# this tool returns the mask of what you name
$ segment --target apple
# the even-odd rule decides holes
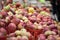
[[[14,1],[10,0],[7,0],[7,4],[12,3]]]
[[[26,23],[30,20],[27,19],[23,21],[25,22]]]
[[[15,13],[19,15],[20,14],[22,13],[21,9],[18,9],[18,11],[17,9]]]
[[[39,23],[41,21],[40,17],[39,19],[38,17],[36,21]]]
[[[17,36],[17,40],[21,40],[22,37],[21,36]]]
[[[20,19],[16,18],[14,18],[10,21],[13,23],[17,25],[20,23]]]
[[[32,15],[32,13],[28,13],[28,15]]]
[[[22,40],[29,40],[28,37],[24,36],[22,36]]]
[[[44,11],[41,11],[40,14],[46,16],[50,16],[50,14]]]
[[[45,32],[45,35],[49,36],[47,35],[53,35],[51,34],[55,35],[56,33],[52,31],[49,30]]]
[[[3,11],[2,10],[1,14],[4,19],[8,14],[6,13],[8,12]]]
[[[28,9],[29,13],[34,13],[34,11],[35,11],[33,7],[31,7]]]
[[[0,32],[6,35],[7,33],[6,29],[4,28],[0,28]]]
[[[0,22],[0,25],[1,27],[5,27],[6,26],[4,22]]]
[[[17,36],[21,35],[21,31],[20,30],[16,30],[15,33]]]
[[[22,5],[18,2],[16,4],[16,8]]]
[[[57,34],[58,34],[58,30],[56,29],[51,30],[53,31]]]
[[[10,10],[10,6],[8,5],[4,7],[5,12],[6,11],[9,11]]]
[[[55,25],[56,24],[53,24],[49,25],[51,29],[57,29]]]
[[[0,32],[0,40],[6,40],[7,36],[6,34]]]
[[[31,35],[30,31],[29,33],[28,31],[26,34],[27,37],[30,37]]]
[[[16,18],[22,19],[23,17],[21,14],[17,15],[19,14],[14,15],[16,16]]]
[[[22,19],[24,20],[28,20],[28,18],[24,16],[23,17]]]
[[[53,36],[55,35],[49,35],[48,38],[48,40],[55,40],[57,39]]]
[[[33,23],[30,21],[29,21],[25,24],[28,26],[32,25]]]
[[[9,17],[8,15],[5,19],[5,21],[8,25],[10,23],[11,19],[10,15]]]
[[[38,14],[39,13],[35,12],[31,15],[33,15],[37,16]]]
[[[38,37],[38,40],[46,40],[46,38],[44,34],[40,34]]]
[[[20,29],[25,28],[20,24],[19,23],[17,28]]]
[[[48,8],[46,8],[46,12],[50,13],[50,9]]]
[[[10,9],[15,12],[17,10],[14,6],[13,8]]]
[[[11,38],[7,38],[7,40],[17,40],[17,38],[15,37],[9,37]]]
[[[17,3],[15,2],[11,3],[14,5]]]
[[[21,19],[19,25],[20,23],[23,27],[24,21],[22,20]]]
[[[57,28],[60,32],[60,23],[59,21]]]
[[[56,40],[60,40],[60,37],[57,37]]]
[[[44,10],[46,10],[46,7],[44,6],[41,8]]]
[[[39,24],[38,29],[43,29],[42,25],[40,25]]]
[[[14,23],[10,23],[6,28],[6,29],[8,33],[12,33],[15,32],[16,28],[16,25]]]
[[[27,31],[28,30],[24,29],[19,30],[21,31],[21,35],[23,36],[27,36]]]
[[[15,33],[12,33],[8,34],[8,37],[15,37],[17,35]]]
[[[27,32],[27,30],[23,28],[23,29],[20,30],[23,32]]]
[[[8,13],[9,16],[12,16],[13,14],[10,10]]]
[[[36,16],[32,16],[28,18],[33,24],[36,20]]]
[[[0,13],[0,18],[1,20],[2,16]]]
[[[51,29],[48,27],[44,27],[43,30],[45,32]]]
[[[45,34],[46,35],[51,35],[52,33],[52,31],[48,30],[50,31],[46,31]]]

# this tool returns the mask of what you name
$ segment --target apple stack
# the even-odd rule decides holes
[[[56,21],[54,21],[51,17],[50,13],[49,8],[43,7],[40,9],[38,7],[34,7],[30,6],[25,8],[23,8],[23,5],[17,2],[18,3],[13,2],[12,4],[9,4],[2,9],[0,13],[0,40],[60,40],[60,36],[59,38],[60,33],[59,35],[60,28]],[[60,23],[59,22],[59,24],[60,24]],[[57,37],[58,37],[58,38],[57,39]]]

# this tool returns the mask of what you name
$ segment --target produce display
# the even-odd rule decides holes
[[[13,2],[13,4],[9,4],[7,5],[1,10],[0,15],[0,40],[60,40],[60,23],[59,23],[52,19],[50,13],[50,9],[44,6],[45,7],[39,8],[35,6],[28,6],[24,8],[23,5],[18,2],[17,3]]]

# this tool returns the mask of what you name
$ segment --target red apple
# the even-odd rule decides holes
[[[46,40],[46,38],[44,34],[40,34],[38,38],[38,40]]]
[[[15,32],[16,28],[16,25],[14,23],[10,23],[7,27],[6,30],[7,28],[8,33],[11,33]]]
[[[0,32],[0,40],[6,40],[7,36],[6,34]]]
[[[1,14],[4,18],[8,15],[7,12],[2,11]]]
[[[7,0],[7,4],[12,3],[14,1],[10,0]]]
[[[20,19],[16,18],[14,18],[10,21],[16,25],[18,25],[20,21]]]
[[[36,20],[36,16],[32,16],[28,18],[33,24]]]
[[[26,25],[28,26],[32,25],[32,22],[30,21],[28,21]]]
[[[0,28],[0,40],[6,40],[7,36],[7,32],[6,29],[2,28]]]
[[[0,26],[3,27],[5,27],[5,23],[4,22],[0,22]]]
[[[6,34],[7,34],[7,32],[5,28],[0,28],[0,32]]]
[[[17,35],[15,33],[11,33],[7,36],[10,37],[15,37]]]
[[[18,1],[16,4],[16,7],[22,6],[21,5]]]
[[[48,35],[48,40],[55,40],[57,39],[53,36],[55,35],[50,35],[49,37]]]

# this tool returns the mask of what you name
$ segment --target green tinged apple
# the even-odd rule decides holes
[[[14,5],[17,3],[15,2],[11,3]]]
[[[10,6],[8,5],[3,8],[6,10],[10,10]]]
[[[16,12],[15,10],[16,14],[18,14],[18,15],[22,13],[22,12],[19,8]]]
[[[21,35],[21,31],[20,30],[16,30],[18,31],[15,31],[15,33],[17,36]]]
[[[40,3],[45,3],[45,0],[39,0]]]
[[[50,16],[50,14],[44,11],[41,11],[40,13],[41,15]]]

